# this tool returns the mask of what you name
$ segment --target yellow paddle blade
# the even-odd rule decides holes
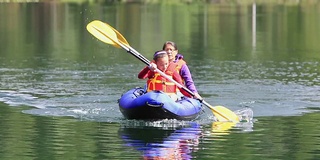
[[[115,32],[112,28],[113,27],[109,28],[111,27],[105,23],[102,22],[97,20],[95,20],[91,22],[86,27],[89,32],[90,33],[98,39],[104,42],[105,43],[110,44],[118,48],[120,48],[120,46],[115,42],[118,42],[117,34]]]
[[[129,44],[122,34],[114,28],[108,24],[106,22],[106,26],[107,25],[116,33],[117,37],[120,42],[128,47],[129,46],[131,46]]]
[[[218,121],[222,122],[227,121],[238,122],[240,121],[238,115],[237,115],[233,112],[225,107],[221,106],[217,106],[213,107],[210,107],[210,108],[213,112]]]

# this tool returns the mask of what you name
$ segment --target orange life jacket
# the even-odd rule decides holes
[[[177,88],[177,86],[172,82],[171,82],[164,77],[161,76],[160,73],[155,72],[153,77],[148,79],[147,84],[147,92],[155,90],[159,90],[164,92],[168,94],[176,94]],[[169,65],[166,71],[165,72],[171,79],[174,71],[175,71],[176,67],[175,65]]]
[[[180,75],[180,73],[181,69],[184,64],[186,64],[186,62],[182,59],[180,59],[176,62],[174,63],[177,64],[176,69]]]

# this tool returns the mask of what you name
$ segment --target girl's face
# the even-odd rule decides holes
[[[165,57],[158,58],[156,62],[157,68],[162,71],[164,72],[167,68],[169,64],[168,56],[163,56]]]
[[[169,61],[171,62],[171,61],[175,60],[175,56],[177,55],[178,51],[179,50],[175,50],[174,46],[173,46],[170,44],[166,44],[165,49],[165,50],[167,53],[169,57]]]

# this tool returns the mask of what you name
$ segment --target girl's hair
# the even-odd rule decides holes
[[[163,46],[162,49],[165,50],[166,45],[169,44],[173,46],[175,50],[178,50],[178,48],[175,42],[170,41],[166,41]]]
[[[158,59],[163,57],[167,56],[167,52],[163,50],[159,50],[161,51],[156,51],[154,54],[153,60],[157,61]]]

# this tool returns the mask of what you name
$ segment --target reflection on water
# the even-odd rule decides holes
[[[239,123],[227,122],[214,122],[210,125],[201,125],[195,122],[188,122],[172,120],[152,121],[154,122],[136,121],[132,120],[130,121],[124,121],[118,131],[120,137],[125,143],[124,145],[128,147],[133,148],[140,153],[143,159],[191,159],[196,158],[197,152],[201,147],[199,143],[213,140],[212,144],[216,141],[228,141],[229,139],[227,136],[233,132],[244,133],[252,132],[253,122],[243,122]],[[220,154],[218,151],[214,154]]]
[[[198,151],[199,140],[201,136],[201,130],[199,125],[193,124],[192,126],[184,128],[178,128],[174,130],[165,130],[157,128],[148,127],[138,128],[131,128],[121,127],[119,130],[120,137],[124,140],[127,146],[132,147],[141,152],[143,159],[192,159],[192,152]]]

